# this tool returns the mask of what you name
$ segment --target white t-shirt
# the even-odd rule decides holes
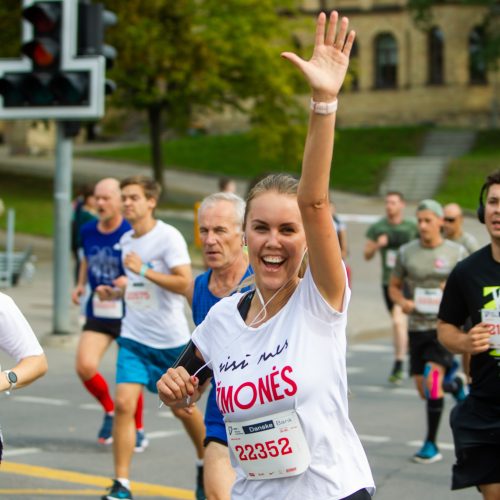
[[[125,269],[128,280],[127,289],[125,293],[126,309],[125,316],[122,322],[121,337],[131,339],[148,346],[158,349],[165,349],[178,347],[187,343],[190,338],[188,323],[184,311],[184,297],[158,286],[148,279]],[[122,236],[120,243],[123,259],[130,251],[138,254],[143,262],[155,271],[165,274],[170,274],[172,268],[182,265],[190,264],[190,259],[186,243],[180,232],[175,228],[161,221],[156,221],[154,228],[144,235],[138,238],[133,237],[133,229]]]
[[[43,354],[43,350],[38,341],[31,327],[13,300],[7,295],[0,293],[0,348],[18,362],[27,357]]]
[[[231,450],[231,460],[237,471],[237,479],[232,491],[232,498],[255,499],[322,500],[343,498],[363,488],[374,493],[374,483],[365,453],[348,416],[346,359],[346,321],[350,290],[346,289],[342,313],[335,311],[321,296],[308,269],[303,279],[283,309],[263,324],[255,328],[246,326],[237,309],[237,305],[242,295],[238,294],[223,299],[210,310],[205,321],[195,330],[191,338],[213,370],[217,389],[217,403],[225,419],[235,422],[264,417],[290,409],[296,409],[311,455],[311,464],[305,472],[294,477],[264,480],[247,480]],[[272,388],[265,392],[262,387]]]

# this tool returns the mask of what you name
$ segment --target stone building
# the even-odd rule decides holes
[[[498,72],[488,71],[477,51],[484,39],[484,33],[481,27],[486,12],[484,7],[449,3],[443,3],[433,8],[431,25],[427,31],[417,28],[405,0],[304,0],[301,5],[305,14],[316,14],[320,9],[328,11],[334,8],[350,18],[351,27],[358,33],[351,64],[355,74],[352,90],[343,93],[338,115],[339,123],[344,126],[429,123],[443,125],[485,127],[494,125],[497,109],[496,101],[500,100],[500,76]]]

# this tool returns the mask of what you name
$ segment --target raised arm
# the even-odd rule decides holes
[[[339,244],[331,218],[329,203],[329,183],[334,140],[334,132],[336,113],[319,114],[321,105],[311,111],[298,192],[298,201],[305,229],[310,267],[315,282],[324,298],[337,310],[341,310],[346,282]],[[313,102],[332,104],[336,101],[347,71],[350,53],[355,37],[353,30],[348,33],[348,19],[343,17],[339,23],[338,12],[331,12],[328,28],[326,30],[326,16],[322,12],[318,17],[313,55],[309,61],[305,61],[293,53],[286,52],[281,55],[297,66],[303,73],[311,88]]]

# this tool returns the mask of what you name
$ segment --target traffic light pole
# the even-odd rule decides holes
[[[71,271],[71,212],[72,160],[73,145],[71,137],[67,137],[65,123],[58,120],[57,125],[56,165],[54,183],[54,269],[53,281],[54,285],[53,334],[70,334],[70,313],[71,303],[70,299],[71,287],[71,279],[73,275]]]

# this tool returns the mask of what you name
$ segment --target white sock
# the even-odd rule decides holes
[[[197,467],[203,467],[204,462],[203,459],[196,459],[196,463],[195,461]]]
[[[117,482],[118,480],[121,484],[123,486],[128,489],[130,489],[130,480],[127,478],[117,478]]]

